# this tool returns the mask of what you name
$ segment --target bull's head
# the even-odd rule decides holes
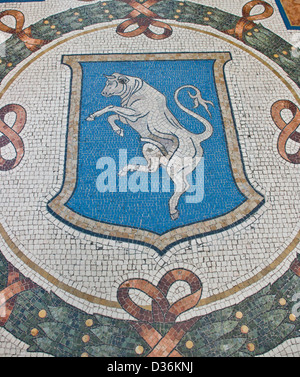
[[[120,95],[126,91],[126,85],[129,81],[128,77],[125,76],[121,74],[115,73],[113,75],[109,76],[104,75],[107,79],[107,80],[106,84],[101,94],[106,97],[116,96]]]

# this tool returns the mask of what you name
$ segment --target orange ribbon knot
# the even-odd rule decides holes
[[[24,155],[24,145],[23,141],[19,135],[25,125],[26,121],[26,111],[22,106],[14,104],[10,104],[0,109],[0,132],[3,134],[0,138],[0,171],[7,171],[12,169],[16,167],[21,161]],[[1,152],[1,148],[2,148],[9,144],[11,142],[16,152],[16,156],[12,159],[9,160],[2,157]],[[15,113],[16,117],[13,127],[9,127],[4,121],[6,114],[11,113],[11,112]]]
[[[36,285],[30,279],[26,278],[20,280],[20,275],[18,270],[9,263],[8,264],[8,272],[7,287],[3,289],[0,293],[0,326],[4,326],[8,320],[13,310],[17,297],[17,295],[24,291],[36,288]]]
[[[162,18],[148,8],[152,6],[162,0],[147,0],[145,3],[141,4],[133,0],[119,0],[131,6],[134,10],[128,15],[124,18],[129,18],[117,27],[117,33],[124,37],[135,37],[142,34],[146,35],[150,39],[160,40],[168,38],[172,33],[172,28],[164,22],[156,20]],[[160,28],[164,30],[162,34],[158,34],[150,30],[150,25]],[[129,27],[136,24],[139,26],[135,29],[130,31],[126,31]]]
[[[20,40],[24,42],[26,47],[31,51],[34,52],[41,48],[44,45],[50,42],[49,40],[43,40],[34,38],[33,39],[30,26],[23,30],[23,27],[25,22],[25,18],[22,12],[15,10],[7,10],[0,13],[0,20],[5,16],[11,16],[15,18],[16,24],[15,28],[10,27],[6,25],[1,21],[0,22],[0,31],[2,31],[17,36]]]
[[[182,355],[175,349],[177,345],[189,329],[198,321],[198,316],[182,322],[175,322],[176,318],[183,313],[195,307],[198,303],[201,297],[202,291],[202,285],[198,277],[190,271],[183,269],[176,269],[167,273],[162,277],[157,286],[144,279],[130,279],[121,284],[117,294],[118,300],[123,309],[139,321],[130,322],[136,330],[152,349],[147,357],[178,357]],[[176,281],[185,281],[190,287],[191,293],[172,304],[168,302],[167,295],[170,288]],[[144,309],[135,303],[130,297],[129,292],[132,289],[136,289],[145,293],[152,299],[152,311]],[[154,323],[175,323],[164,337],[151,325]]]
[[[286,151],[287,147],[287,143],[290,139],[296,143],[300,144],[300,133],[296,131],[300,124],[300,112],[298,107],[292,102],[288,100],[279,100],[272,105],[271,111],[271,115],[275,124],[281,131],[279,136],[277,145],[278,151],[282,158],[291,163],[296,164],[300,164],[300,147],[298,152],[292,154]],[[281,115],[281,111],[285,109],[289,109],[294,117],[287,123],[282,119]]]
[[[232,35],[239,39],[239,40],[243,41],[243,36],[244,32],[249,30],[256,26],[255,21],[262,20],[268,18],[272,15],[274,11],[272,6],[264,1],[258,0],[253,0],[244,5],[242,12],[242,16],[236,24],[235,28],[225,31],[226,34]],[[258,5],[263,5],[264,9],[262,13],[254,15],[250,15],[253,8]]]

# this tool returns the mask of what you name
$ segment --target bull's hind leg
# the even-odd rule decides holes
[[[162,154],[160,150],[154,145],[150,143],[146,143],[143,147],[143,154],[147,162],[147,165],[133,165],[131,164],[124,167],[119,173],[120,176],[125,176],[128,172],[129,171],[136,171],[148,173],[153,173],[157,171],[160,165],[160,160],[163,155]]]
[[[190,187],[187,178],[194,170],[197,166],[200,161],[200,158],[187,158],[189,157],[182,158],[174,156],[170,161],[169,165],[167,167],[167,171],[170,177],[174,183],[175,189],[173,194],[169,201],[169,210],[172,220],[177,220],[180,214],[178,208],[177,210],[178,203],[182,195],[187,192]]]

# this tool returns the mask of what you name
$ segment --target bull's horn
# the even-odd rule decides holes
[[[108,79],[115,79],[117,78],[113,75],[109,76],[104,74],[104,78],[105,77]]]

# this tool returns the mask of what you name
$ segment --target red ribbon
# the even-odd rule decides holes
[[[268,18],[273,14],[274,10],[272,6],[264,1],[258,0],[254,0],[245,4],[242,10],[242,16],[235,26],[235,28],[225,31],[226,34],[232,35],[239,39],[239,40],[243,40],[243,32],[249,30],[256,26],[255,21],[262,20]],[[264,7],[264,11],[259,14],[250,16],[250,14],[253,8],[258,5],[262,5]]]
[[[6,16],[11,16],[15,18],[16,24],[15,28],[11,28],[0,21],[0,31],[15,35],[22,41],[26,44],[25,45],[30,51],[35,52],[44,45],[51,41],[33,38],[31,32],[31,27],[27,27],[24,31],[23,28],[25,22],[25,18],[22,12],[15,10],[7,10],[0,13],[0,20]]]
[[[294,274],[296,274],[299,278],[300,276],[300,261],[296,258],[291,264],[290,268]]]
[[[177,317],[183,313],[195,307],[198,303],[201,297],[202,291],[202,285],[199,279],[193,272],[182,269],[175,269],[165,274],[156,286],[144,279],[130,279],[121,284],[117,294],[118,300],[123,309],[139,321],[138,322],[132,321],[132,325],[153,350],[148,355],[148,357],[154,357],[181,356],[175,348],[187,331],[198,321],[198,316],[186,321],[175,323]],[[185,281],[190,287],[191,293],[171,305],[167,299],[167,295],[170,288],[176,281]],[[136,289],[145,293],[152,298],[152,311],[147,310],[139,306],[130,297],[128,292],[132,289]],[[164,337],[158,331],[153,328],[152,323],[174,323],[172,327]]]
[[[0,171],[5,171],[10,170],[16,167],[21,161],[24,155],[24,145],[22,140],[19,134],[25,126],[26,120],[26,111],[22,106],[14,104],[10,104],[0,109],[0,132],[3,134],[0,138]],[[16,154],[15,158],[8,160],[3,158],[1,154],[1,149],[10,143],[12,143],[15,148]],[[13,127],[9,127],[4,121],[5,115],[12,112],[16,114],[16,118]]]
[[[0,292],[0,326],[4,326],[8,320],[13,310],[18,294],[24,291],[35,288],[37,286],[30,279],[26,278],[20,280],[20,275],[18,270],[9,263],[8,264],[8,272],[7,287]]]
[[[169,25],[164,22],[156,20],[162,18],[148,8],[163,0],[147,0],[145,3],[141,4],[133,0],[119,0],[131,6],[134,10],[128,15],[124,18],[130,18],[117,26],[117,33],[124,37],[135,37],[142,34],[146,35],[150,39],[160,40],[168,38],[172,33],[172,29]],[[150,30],[150,25],[160,28],[164,30],[162,34],[158,34]],[[136,24],[139,26],[137,28],[131,31],[126,31],[129,27]]]
[[[288,140],[290,139],[299,144],[300,144],[300,133],[296,131],[300,124],[300,112],[297,106],[292,102],[288,100],[279,100],[272,105],[271,111],[271,115],[273,120],[276,125],[281,131],[279,136],[277,145],[279,154],[287,161],[294,164],[300,164],[300,147],[297,153],[292,154],[286,152],[286,148]],[[281,116],[281,112],[283,109],[287,109],[291,111],[293,118],[290,122],[286,123]]]

